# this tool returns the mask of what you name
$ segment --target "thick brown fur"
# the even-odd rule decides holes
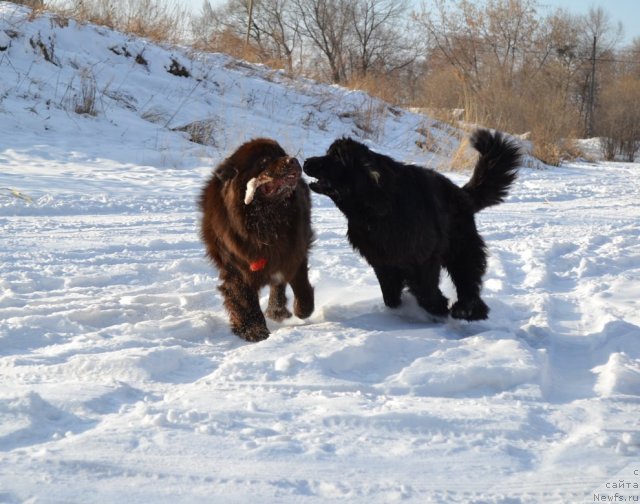
[[[357,141],[345,138],[336,140],[330,147],[326,155],[307,159],[303,167],[306,174],[318,180],[310,184],[312,191],[329,196],[348,219],[347,237],[352,245],[372,266],[380,284],[385,304],[393,309],[401,304],[401,291],[406,287],[415,295],[420,306],[433,315],[469,320],[487,319],[489,308],[479,296],[487,263],[485,244],[476,228],[474,216],[476,212],[503,201],[516,177],[521,157],[518,147],[500,133],[477,130],[470,141],[480,155],[471,179],[461,188],[439,173],[416,166],[404,164],[372,151]],[[457,301],[451,306],[439,287],[441,267],[447,270],[457,290]]]
[[[310,220],[310,195],[308,186],[301,177],[301,169],[297,160],[287,155],[278,143],[270,139],[258,138],[245,143],[215,169],[213,175],[202,190],[200,198],[201,219],[201,236],[206,246],[207,254],[219,271],[220,287],[233,332],[248,341],[259,341],[267,338],[270,334],[259,304],[259,290],[269,284],[270,292],[266,316],[277,321],[290,317],[285,292],[287,284],[291,285],[295,297],[293,309],[298,318],[307,318],[314,310],[314,293],[308,279],[308,254],[313,238]],[[266,177],[274,182],[258,187],[252,201],[246,205],[247,182],[256,177]]]

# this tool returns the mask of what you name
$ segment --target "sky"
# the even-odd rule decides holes
[[[624,38],[623,43],[629,43],[636,37],[640,37],[640,0],[612,0],[596,2],[591,2],[587,0],[540,0],[539,4],[542,9],[553,11],[557,8],[563,8],[574,14],[586,14],[591,6],[600,6],[611,15],[612,21],[616,23],[621,22],[624,28]],[[198,13],[201,9],[204,0],[176,0],[178,3],[193,9]],[[224,0],[209,0],[212,6],[224,4]],[[411,0],[417,7],[422,4],[422,0]]]

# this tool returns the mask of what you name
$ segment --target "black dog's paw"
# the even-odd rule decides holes
[[[269,308],[264,314],[269,318],[277,322],[281,322],[286,319],[291,317],[292,313],[285,307],[280,307],[276,308]]]
[[[420,306],[430,314],[437,317],[446,317],[449,313],[448,302],[447,298],[441,295],[434,300],[425,300],[419,299],[418,301]]]
[[[384,304],[388,307],[393,309],[398,308],[401,304],[401,297],[400,295],[394,296],[386,295],[385,296],[383,292],[383,298]]]
[[[451,316],[456,319],[461,319],[469,321],[480,320],[484,320],[488,318],[489,308],[480,298],[474,298],[474,299],[463,301],[458,301],[451,307]]]
[[[235,334],[249,342],[257,342],[265,340],[269,337],[270,333],[267,327],[262,325],[251,325],[249,326],[235,327],[231,329]]]

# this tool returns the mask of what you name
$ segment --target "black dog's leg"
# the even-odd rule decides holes
[[[314,310],[314,291],[308,279],[308,266],[306,258],[300,266],[290,283],[291,286],[294,293],[294,313],[297,317],[302,319],[307,318],[311,315]]]
[[[375,273],[380,285],[385,305],[391,308],[397,308],[401,303],[401,293],[404,286],[404,280],[401,271],[392,267],[379,265],[373,267]]]
[[[487,260],[484,242],[473,225],[467,228],[467,232],[456,241],[457,247],[453,247],[445,265],[457,290],[458,299],[451,309],[451,316],[456,319],[473,320],[483,320],[488,318],[489,309],[479,296],[482,285],[482,278],[486,270]]]
[[[280,322],[283,320],[292,316],[291,312],[286,307],[287,302],[286,293],[286,284],[282,283],[277,284],[272,284],[270,287],[270,292],[267,310],[266,310],[265,315],[275,321]]]
[[[229,314],[231,327],[232,331],[239,336],[248,341],[254,342],[266,339],[270,334],[263,314],[260,308],[258,293],[256,289],[246,283],[237,272],[226,271],[222,277],[222,284],[218,287],[224,297],[224,304]]]
[[[436,260],[432,260],[416,268],[408,282],[410,291],[415,295],[419,305],[429,313],[436,316],[446,316],[449,312],[447,299],[442,293],[439,287],[440,271],[440,263]]]

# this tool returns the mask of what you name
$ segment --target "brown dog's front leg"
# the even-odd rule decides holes
[[[283,320],[292,316],[291,312],[286,307],[287,302],[286,293],[286,284],[283,283],[279,284],[272,284],[270,288],[270,292],[267,310],[266,311],[266,316],[275,321],[280,322]]]
[[[309,281],[308,276],[308,269],[307,260],[305,259],[300,266],[290,284],[294,293],[294,314],[301,319],[308,318],[314,310],[314,290]]]
[[[234,333],[244,339],[251,342],[261,341],[267,338],[270,334],[263,314],[260,308],[258,294],[257,290],[249,285],[238,275],[228,274],[223,279],[223,281],[219,288],[224,297],[224,304],[229,314],[231,328]]]

